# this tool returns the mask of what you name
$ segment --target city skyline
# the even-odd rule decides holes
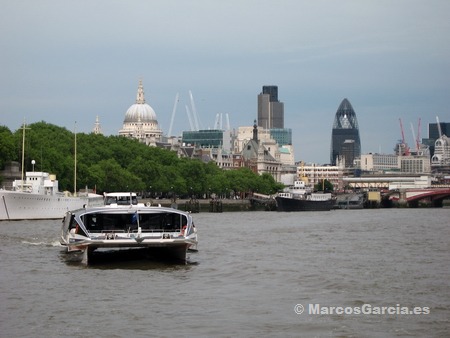
[[[385,1],[284,1],[282,6],[270,1],[226,2],[188,1],[119,2],[101,1],[86,3],[24,0],[4,3],[0,15],[2,53],[0,59],[2,74],[0,81],[0,123],[15,132],[24,121],[28,124],[42,120],[72,130],[76,121],[78,132],[91,133],[98,115],[104,135],[118,135],[127,109],[134,102],[137,80],[143,79],[147,103],[155,110],[161,130],[168,132],[176,93],[180,95],[172,135],[190,129],[185,110],[192,90],[201,129],[213,128],[216,114],[228,113],[231,127],[250,126],[257,117],[257,96],[264,85],[278,85],[278,100],[284,103],[284,126],[291,129],[296,161],[328,163],[333,121],[337,105],[347,97],[357,112],[361,141],[362,153],[374,152],[391,153],[401,135],[398,119],[403,119],[406,140],[410,145],[414,144],[410,123],[417,129],[417,121],[421,118],[421,137],[427,137],[429,123],[450,121],[450,80],[447,75],[450,71],[450,5],[448,1],[433,0],[429,2],[400,0],[395,2]]]

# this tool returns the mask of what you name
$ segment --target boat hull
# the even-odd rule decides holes
[[[83,264],[88,264],[96,254],[108,254],[120,256],[126,252],[139,251],[145,250],[150,254],[160,259],[174,260],[181,262],[187,262],[187,253],[191,246],[196,246],[196,240],[191,240],[183,238],[181,239],[146,239],[141,242],[137,242],[133,240],[117,240],[113,239],[104,241],[87,241],[83,243],[76,244],[72,243],[67,245],[67,253],[76,255]]]
[[[87,197],[70,197],[50,195],[35,194],[29,193],[10,191],[0,191],[0,220],[26,220],[49,219],[62,219],[67,211],[81,208],[85,205],[97,204],[100,205],[104,202],[101,196],[94,199]]]
[[[278,196],[276,197],[277,207],[277,211],[327,211],[331,210],[333,204],[333,200],[324,200],[318,201],[303,199],[287,198]]]

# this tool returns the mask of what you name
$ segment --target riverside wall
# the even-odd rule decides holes
[[[244,211],[265,210],[262,208],[255,208],[248,199],[226,199],[214,200],[215,203],[212,207],[211,202],[213,200],[207,199],[198,199],[194,200],[186,199],[176,199],[175,204],[177,209],[187,211],[195,211],[190,209],[198,203],[199,212],[214,212],[237,211]],[[151,203],[151,205],[159,205],[166,207],[173,207],[174,202],[170,199],[151,199],[148,198],[144,199],[140,199],[140,202],[145,203]]]

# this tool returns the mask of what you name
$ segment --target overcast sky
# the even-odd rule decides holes
[[[428,123],[434,123],[438,115],[441,122],[450,122],[450,1],[446,0],[307,0],[229,0],[225,1],[203,0],[156,0],[150,1],[120,0],[19,0],[11,1],[1,0],[0,21],[0,123],[15,132],[24,120],[28,123],[43,121],[73,130],[76,120],[78,132],[91,133],[98,114],[104,135],[117,135],[122,126],[126,110],[135,102],[139,78],[143,80],[146,102],[152,106],[164,133],[168,133],[176,94],[180,95],[172,133],[176,135],[190,128],[185,108],[189,103],[189,90],[192,91],[201,128],[213,128],[217,113],[228,114],[231,127],[249,126],[257,116],[257,96],[265,85],[277,85],[279,96],[285,107],[285,127],[292,128],[296,161],[329,163],[332,124],[337,108],[345,97],[353,106],[359,123],[362,152],[392,153],[396,143],[401,137],[399,118],[402,119],[407,143],[413,144],[411,122],[417,135],[418,118],[422,118],[421,137],[428,137]]]

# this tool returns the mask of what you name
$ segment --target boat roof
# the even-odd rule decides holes
[[[173,213],[187,215],[191,213],[176,209],[168,207],[152,206],[145,206],[144,204],[134,205],[123,205],[111,204],[113,205],[108,205],[96,207],[87,207],[70,211],[69,212],[74,215],[79,217],[85,214],[99,213],[100,214],[123,214],[138,213],[142,214],[147,213],[147,214],[166,213]]]
[[[123,197],[136,196],[136,193],[130,192],[114,192],[110,193],[105,193],[105,196],[110,197]]]

